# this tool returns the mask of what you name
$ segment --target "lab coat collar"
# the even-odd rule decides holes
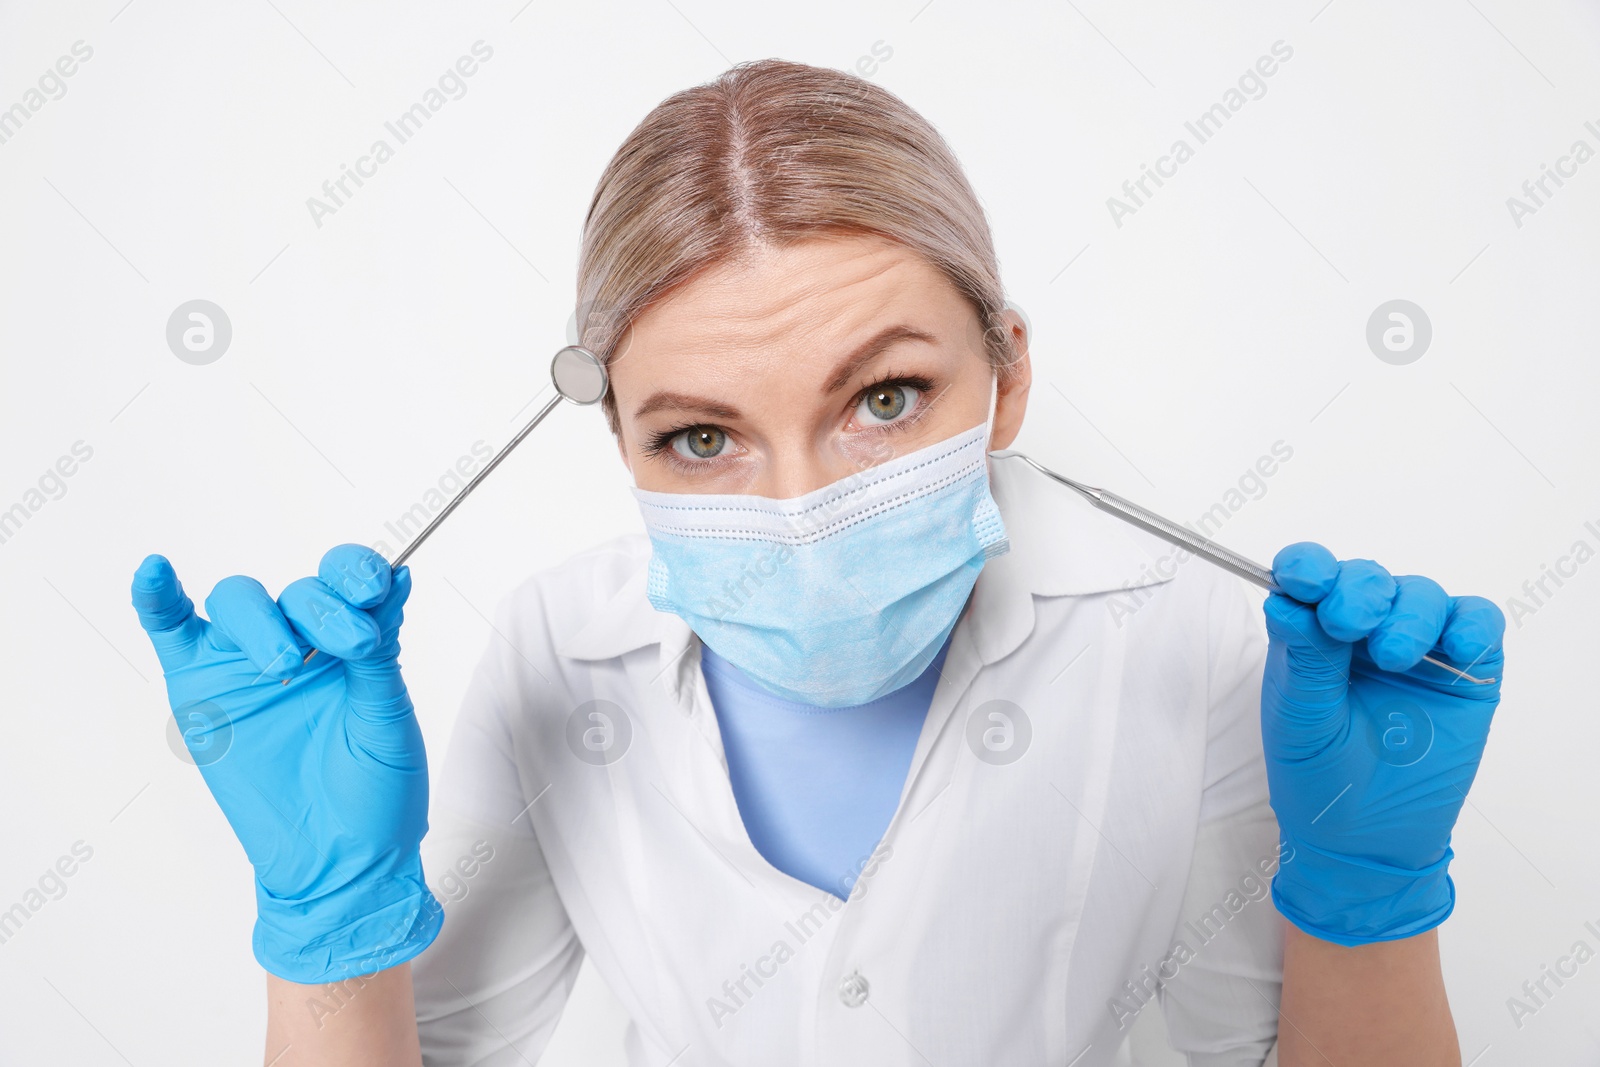
[[[1012,545],[1007,553],[987,561],[976,583],[965,617],[983,664],[993,663],[1019,646],[1034,626],[1033,598],[1104,594],[1164,582],[1173,575],[1157,573],[1156,561],[1175,552],[1167,543],[1098,510],[1076,492],[1044,476],[1019,458],[989,459],[990,487]],[[558,654],[576,660],[605,660],[654,643],[661,647],[657,670],[665,673],[695,639],[688,625],[676,615],[655,610],[646,597],[648,542],[640,537],[635,567],[627,580],[586,625],[558,646]]]
[[[1173,546],[1098,509],[1077,492],[1047,477],[1019,457],[989,458],[991,492],[1002,515],[1011,544],[1010,552],[986,562],[973,591],[967,620],[983,664],[991,664],[1016,649],[1032,631],[1035,620],[1032,598],[1107,595],[1170,580],[1177,570],[1169,565],[1165,576],[1158,572],[1157,561],[1176,552]]]

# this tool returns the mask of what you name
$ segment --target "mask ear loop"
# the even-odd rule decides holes
[[[994,429],[994,422],[998,404],[998,381],[1000,373],[999,368],[994,368],[992,374],[990,395],[985,427],[985,453],[991,451]]]

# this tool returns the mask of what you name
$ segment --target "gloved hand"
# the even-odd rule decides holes
[[[224,578],[205,601],[210,621],[199,618],[165,557],[150,555],[132,580],[132,602],[163,666],[171,706],[201,773],[255,868],[258,912],[253,941],[256,958],[269,973],[303,984],[330,982],[394,966],[417,955],[432,942],[442,923],[442,910],[425,884],[418,846],[427,829],[427,773],[423,740],[397,662],[402,609],[412,587],[407,567],[394,572],[380,555],[359,545],[340,545],[323,556],[317,575],[293,582],[275,602],[257,580],[242,576]],[[313,646],[320,654],[302,668],[302,659]]]
[[[1271,886],[1278,910],[1304,932],[1333,943],[1353,945],[1411,937],[1443,922],[1453,908],[1456,892],[1447,871],[1451,832],[1479,764],[1502,685],[1504,616],[1492,602],[1478,597],[1449,597],[1436,582],[1421,576],[1392,576],[1372,560],[1338,560],[1319,544],[1304,542],[1285,547],[1274,559],[1273,580],[1289,595],[1271,594],[1263,605],[1270,639],[1261,700],[1262,730],[1272,807],[1294,858],[1283,863]],[[1492,684],[1473,684],[1421,659],[1427,653]]]

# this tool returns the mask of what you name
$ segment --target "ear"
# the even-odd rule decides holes
[[[1016,438],[1022,425],[1032,381],[1027,329],[1021,317],[1008,307],[1002,314],[1010,328],[1013,354],[1011,364],[997,369],[997,395],[994,422],[988,447],[990,451],[1009,448]]]

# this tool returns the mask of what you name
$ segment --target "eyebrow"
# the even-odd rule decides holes
[[[832,393],[847,385],[859,370],[891,346],[905,340],[914,340],[930,344],[935,343],[935,338],[926,332],[908,325],[900,324],[886,328],[864,343],[840,362],[824,386],[824,392]]]
[[[824,393],[833,393],[846,386],[861,369],[893,345],[909,339],[931,344],[937,339],[927,332],[905,324],[897,324],[881,330],[841,360],[825,383],[823,389]],[[639,405],[632,416],[636,419],[659,411],[670,410],[701,414],[718,419],[735,420],[741,417],[740,412],[726,403],[713,399],[668,391],[657,391]]]

